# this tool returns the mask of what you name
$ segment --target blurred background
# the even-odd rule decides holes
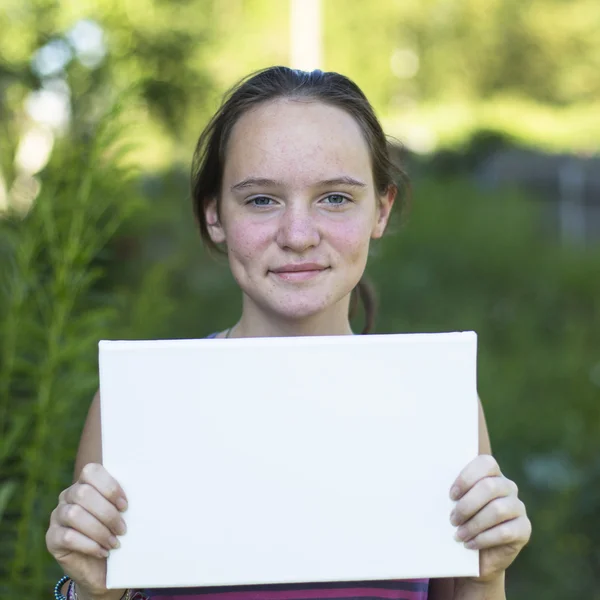
[[[339,0],[2,0],[0,11],[0,561],[0,598],[48,598],[61,572],[46,551],[44,535],[59,492],[70,484],[76,447],[86,412],[97,385],[97,343],[100,338],[197,338],[235,323],[240,300],[224,260],[212,258],[202,249],[191,211],[188,186],[190,160],[198,135],[226,89],[250,71],[276,64],[340,71],[354,79],[371,99],[388,133],[398,140],[395,153],[413,179],[412,207],[395,224],[394,231],[374,247],[369,272],[379,292],[378,332],[422,332],[473,329],[479,333],[479,390],[487,415],[494,451],[506,474],[518,483],[534,526],[533,539],[508,572],[508,597],[514,600],[600,598],[600,35],[600,3],[596,0],[383,0],[350,3]]]

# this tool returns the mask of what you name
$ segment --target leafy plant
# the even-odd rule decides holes
[[[600,247],[569,248],[542,234],[544,211],[549,209],[514,191],[483,192],[469,182],[453,179],[416,181],[412,213],[405,228],[387,238],[376,248],[370,270],[381,295],[380,332],[410,332],[474,330],[478,333],[478,386],[488,421],[493,450],[505,472],[517,482],[533,523],[533,538],[507,574],[509,597],[555,600],[572,597],[574,590],[592,598],[600,585],[599,528],[600,501],[598,493],[600,438],[600,278]]]
[[[97,384],[95,349],[98,340],[115,326],[119,317],[120,296],[106,277],[107,266],[117,259],[110,242],[141,205],[133,184],[134,169],[125,161],[130,148],[124,143],[123,122],[117,111],[111,111],[81,140],[67,139],[54,153],[53,159],[41,178],[41,190],[27,216],[12,214],[0,221],[0,234],[2,238],[2,283],[0,291],[0,472],[3,483],[0,489],[0,595],[38,597],[48,593],[49,573],[58,569],[46,549],[44,536],[50,514],[60,490],[69,485],[73,460],[83,418]]]

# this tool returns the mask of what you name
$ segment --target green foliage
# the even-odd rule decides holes
[[[509,595],[514,598],[565,599],[574,588],[591,597],[598,586],[596,549],[600,543],[600,525],[597,520],[599,412],[598,389],[600,309],[597,273],[600,266],[598,251],[561,248],[539,231],[540,216],[537,208],[515,192],[484,194],[466,182],[418,180],[409,221],[375,247],[369,269],[382,298],[378,330],[403,332],[475,329],[480,339],[479,388],[486,410],[494,449],[505,472],[517,481],[534,524],[534,539],[509,572]],[[146,181],[146,209],[120,228],[117,240],[126,240],[139,250],[123,262],[106,256],[120,247],[120,242],[82,251],[87,259],[71,260],[72,283],[80,280],[89,263],[104,265],[97,277],[82,287],[67,289],[47,284],[57,278],[67,245],[44,255],[58,262],[39,259],[50,238],[39,233],[53,228],[42,223],[56,213],[34,212],[16,228],[3,226],[25,244],[5,244],[22,267],[13,273],[11,289],[45,290],[34,294],[2,295],[3,308],[22,299],[20,323],[29,315],[28,336],[14,336],[20,345],[12,352],[14,364],[25,365],[12,375],[9,432],[0,446],[3,468],[14,490],[0,490],[0,502],[9,500],[0,531],[3,556],[11,556],[18,544],[27,549],[26,566],[2,560],[29,583],[28,594],[46,592],[56,574],[41,542],[58,491],[68,483],[76,442],[88,403],[96,384],[95,342],[101,337],[199,337],[232,324],[238,313],[238,294],[225,265],[201,252],[189,206],[185,199],[185,177],[172,173]],[[49,332],[60,304],[42,314],[39,306],[54,306],[48,291],[62,289],[54,301],[76,295],[62,337],[62,354],[56,356],[48,369]],[[113,182],[115,195],[101,193],[102,201],[118,204],[131,195],[113,174],[100,180]],[[25,488],[36,481],[38,493],[33,508],[27,508]],[[51,196],[64,207],[76,208],[70,193]],[[69,218],[62,221],[61,232],[72,230]],[[45,405],[39,402],[42,389],[48,389]],[[3,344],[12,329],[3,325]],[[84,225],[98,231],[91,220]],[[61,431],[59,441],[51,432]]]
[[[478,387],[486,412],[494,450],[504,471],[517,481],[535,529],[531,543],[508,573],[509,597],[559,599],[571,597],[574,589],[591,598],[600,586],[600,565],[596,549],[600,546],[599,500],[598,496],[600,441],[600,345],[600,249],[577,250],[559,246],[540,233],[541,208],[515,192],[483,193],[465,182],[443,181],[417,181],[412,213],[406,226],[376,247],[370,269],[381,293],[380,332],[411,332],[476,330],[479,341]]]
[[[197,134],[224,89],[251,70],[288,61],[287,4],[260,0],[151,0],[58,2],[43,0],[4,0],[0,17],[0,195],[21,176],[14,154],[30,121],[23,107],[32,92],[63,82],[68,85],[71,118],[67,133],[57,133],[51,161],[39,178],[42,188],[30,212],[0,218],[0,597],[45,598],[60,573],[44,546],[44,532],[58,492],[69,484],[80,429],[97,381],[96,344],[99,338],[200,337],[231,325],[239,314],[239,293],[223,260],[214,260],[202,251],[189,206],[187,168]],[[597,597],[600,541],[600,404],[600,302],[598,250],[562,248],[542,235],[538,209],[514,192],[484,194],[468,183],[430,177],[418,182],[409,223],[374,247],[370,270],[381,297],[380,331],[477,330],[480,339],[479,388],[486,409],[494,449],[505,471],[518,481],[534,524],[534,539],[509,572],[509,596],[518,600]],[[385,120],[387,130],[412,146],[455,145],[482,128],[555,149],[597,150],[600,133],[599,109],[600,5],[596,0],[532,0],[525,5],[517,0],[383,0],[369,4],[324,0],[325,68],[347,73],[360,84]],[[136,94],[129,104],[141,144],[130,154],[112,117],[98,128],[98,116],[127,88]],[[103,27],[106,55],[95,63],[76,52],[69,35],[76,23],[89,19]],[[50,42],[66,43],[72,53],[63,68],[48,76],[34,66],[37,53]],[[133,181],[126,163],[142,161],[147,173]]]
[[[556,150],[566,147],[583,151],[598,151],[600,79],[600,38],[596,35],[600,22],[600,4],[592,0],[533,0],[524,4],[518,0],[393,0],[374,2],[366,9],[361,3],[349,4],[341,0],[323,0],[325,19],[325,68],[351,75],[368,94],[379,113],[385,117],[388,131],[418,151],[427,151],[432,145],[446,146],[480,128],[504,128],[531,144],[543,144]]]
[[[42,190],[28,215],[9,215],[1,221],[2,258],[0,309],[0,472],[3,483],[0,489],[0,576],[2,596],[43,597],[48,591],[49,573],[58,571],[45,547],[44,533],[59,492],[70,484],[73,461],[82,421],[97,384],[96,344],[100,338],[115,330],[120,299],[105,276],[110,242],[140,205],[131,182],[134,172],[123,164],[124,152],[119,120],[111,114],[95,128],[87,144],[66,144],[58,148],[48,169],[42,178]]]
[[[562,0],[532,0],[525,5],[517,0],[397,0],[375,3],[369,11],[359,5],[352,7],[341,0],[325,0],[327,66],[349,73],[356,73],[366,89],[373,90],[378,106],[383,109],[391,102],[408,99],[448,101],[469,98],[486,99],[501,93],[531,98],[541,103],[562,104],[595,100],[600,92],[600,81],[595,75],[600,67],[600,43],[596,34],[600,19],[600,5],[592,0],[578,0],[566,3]]]
[[[34,91],[53,89],[64,82],[68,85],[72,113],[71,130],[80,133],[126,90],[137,95],[136,115],[139,125],[136,134],[141,143],[136,152],[146,163],[163,167],[179,157],[179,147],[173,142],[198,128],[207,115],[205,99],[211,87],[207,56],[215,8],[212,0],[165,2],[158,0],[131,0],[127,2],[83,0],[79,2],[49,2],[45,0],[6,0],[0,13],[0,28],[3,32],[0,42],[0,111],[5,114],[0,120],[2,134],[9,143],[4,151],[17,147],[22,128],[23,107]],[[91,25],[101,38],[97,48],[87,52],[75,43],[74,31],[81,25]],[[49,47],[60,48],[64,58],[58,60],[56,51],[46,60],[39,59]],[[5,175],[13,172],[10,163],[13,157],[11,152],[2,165]],[[94,39],[88,30],[79,36]],[[186,160],[191,150],[186,148]]]

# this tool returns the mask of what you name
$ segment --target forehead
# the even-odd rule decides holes
[[[224,178],[227,182],[251,176],[279,179],[290,184],[306,185],[315,180],[322,180],[341,175],[353,175],[367,181],[371,180],[371,164],[368,146],[359,125],[351,115],[342,109],[317,101],[282,99],[262,104],[246,112],[234,126],[227,147]]]

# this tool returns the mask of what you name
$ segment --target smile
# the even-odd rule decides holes
[[[314,279],[330,268],[315,264],[304,264],[302,265],[287,265],[270,271],[273,275],[282,280],[290,282],[299,282]]]

